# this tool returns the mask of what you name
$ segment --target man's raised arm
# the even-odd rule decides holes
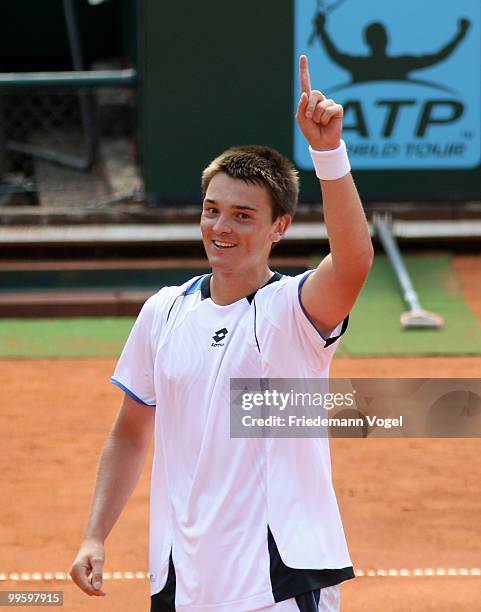
[[[302,94],[298,106],[296,120],[310,147],[322,191],[323,209],[330,247],[330,254],[324,258],[302,287],[301,298],[304,308],[325,338],[345,318],[352,308],[368,275],[373,259],[373,249],[368,226],[361,202],[351,174],[344,143],[341,139],[343,120],[343,108],[317,90],[312,90],[306,55],[300,57],[300,77]]]

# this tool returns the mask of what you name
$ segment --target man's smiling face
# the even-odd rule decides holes
[[[205,195],[200,225],[205,249],[212,269],[230,273],[245,272],[267,266],[272,243],[279,241],[291,221],[288,214],[272,222],[272,209],[271,196],[267,188],[263,185],[232,178],[225,173],[221,172],[214,176],[210,182]]]

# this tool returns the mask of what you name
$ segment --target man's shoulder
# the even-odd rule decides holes
[[[287,289],[297,290],[303,278],[311,272],[309,269],[308,271],[302,272],[296,275],[288,275],[276,273],[280,277],[274,282],[272,282],[259,289],[256,294],[256,298],[267,299],[280,291],[283,292]]]
[[[313,270],[307,270],[295,275],[281,275],[278,280],[267,285],[256,293],[256,305],[258,308],[258,314],[263,318],[272,322],[278,320],[288,313],[292,313],[293,310],[302,310],[301,295],[302,285],[312,271]]]
[[[190,279],[179,285],[165,286],[161,288],[154,294],[148,298],[144,305],[144,309],[146,309],[159,312],[166,308],[171,307],[176,300],[181,297],[194,294],[200,290],[202,280],[205,278],[205,275],[200,275]]]

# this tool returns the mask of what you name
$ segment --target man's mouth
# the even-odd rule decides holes
[[[227,249],[232,248],[236,246],[236,244],[228,242],[223,241],[213,240],[213,244],[218,248]]]

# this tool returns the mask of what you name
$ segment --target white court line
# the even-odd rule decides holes
[[[0,572],[0,582],[5,581],[27,582],[50,581],[62,582],[63,581],[71,581],[70,576],[64,572],[44,572],[46,573],[35,572],[31,573],[27,572]],[[124,572],[117,571],[113,572],[103,572],[103,580],[128,580],[137,579],[144,580],[149,578],[148,572],[140,571],[134,572],[128,571]]]
[[[375,569],[373,568],[365,570],[356,568],[355,573],[356,577],[426,577],[437,576],[441,577],[450,576],[470,576],[481,577],[481,568],[418,568],[412,569],[402,568],[398,569],[392,568],[385,569],[379,568]],[[27,582],[38,582],[53,581],[57,582],[70,581],[71,579],[67,572],[0,572],[0,582],[4,581]],[[145,580],[149,578],[148,572],[140,571],[133,572],[131,571],[116,571],[112,572],[104,572],[103,575],[104,580],[135,580],[133,579]]]
[[[409,569],[405,568],[397,569],[373,569],[367,569],[369,570],[354,569],[356,577],[426,577],[437,576],[441,577],[448,576],[481,576],[481,569],[479,568],[422,568]]]

